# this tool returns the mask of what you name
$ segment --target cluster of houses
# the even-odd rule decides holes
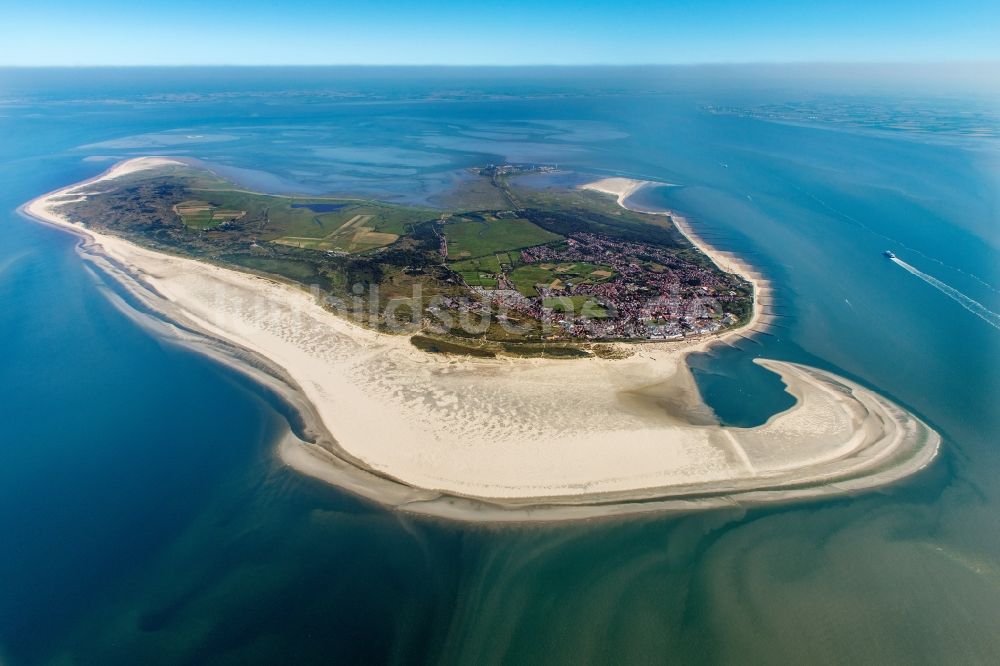
[[[554,324],[567,336],[591,339],[677,339],[687,336],[711,333],[736,323],[736,316],[725,312],[722,303],[742,297],[736,292],[737,278],[680,258],[668,248],[585,233],[570,236],[565,243],[527,248],[520,253],[524,264],[590,264],[612,269],[594,272],[601,276],[572,280],[555,280],[547,285],[536,285],[537,297],[521,294],[506,279],[499,282],[503,288],[494,290],[476,289],[477,293],[496,307],[511,309]],[[587,297],[571,301],[588,303],[590,307],[546,307],[556,303],[571,303],[565,297]]]

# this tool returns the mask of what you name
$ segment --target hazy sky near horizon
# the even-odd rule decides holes
[[[673,1],[509,0],[497,3],[444,1],[406,2],[401,0],[326,2],[315,0],[226,0],[210,3],[203,0],[29,0],[0,0],[5,32],[0,47],[0,65],[377,64],[513,65],[526,64],[610,64],[839,61],[922,61],[1000,60],[1000,4],[994,0],[962,0],[921,2],[854,0],[703,0]]]

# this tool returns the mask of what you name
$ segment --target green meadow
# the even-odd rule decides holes
[[[178,203],[174,210],[188,227],[198,229],[211,229],[228,220],[244,220],[258,235],[261,240],[304,249],[358,253],[389,245],[408,232],[414,224],[436,218],[437,213],[426,209],[388,204],[371,201],[329,198],[301,199],[252,193],[234,189],[190,188],[190,193],[197,198]]]
[[[525,219],[515,218],[498,218],[488,214],[476,213],[451,218],[444,226],[444,232],[447,240],[449,259],[456,260],[485,256],[500,252],[519,249],[555,241],[561,239],[560,235],[547,231]]]

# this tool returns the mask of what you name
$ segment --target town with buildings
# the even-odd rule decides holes
[[[738,307],[747,300],[739,278],[689,261],[680,261],[674,252],[654,245],[618,240],[590,233],[578,233],[561,242],[520,250],[518,266],[497,274],[497,287],[470,286],[471,290],[495,309],[519,312],[550,324],[553,337],[593,339],[654,339],[667,340],[712,333],[739,322]],[[542,269],[531,274],[552,275],[551,281],[526,284],[517,277],[522,267]],[[595,269],[580,274],[581,265]]]

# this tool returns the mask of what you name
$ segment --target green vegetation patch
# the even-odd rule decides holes
[[[199,197],[176,205],[175,210],[189,227],[210,228],[230,219],[242,221],[245,230],[256,234],[260,239],[303,249],[360,253],[392,244],[416,225],[435,218],[438,214],[426,209],[367,201],[339,199],[301,199],[253,193],[234,189],[192,188],[189,193]]]
[[[535,285],[542,284],[550,284],[555,278],[554,273],[549,269],[543,268],[538,265],[525,265],[517,268],[510,273],[508,277],[518,291],[528,297],[536,297],[539,295]]]
[[[561,236],[543,229],[529,221],[521,218],[501,219],[485,214],[468,214],[461,217],[450,218],[443,228],[447,240],[449,258],[455,260],[485,256],[509,250],[514,250],[559,240]]]
[[[181,219],[186,226],[197,229],[205,229],[214,227],[226,222],[239,220],[247,214],[245,210],[233,208],[224,208],[207,201],[195,200],[186,200],[173,206],[173,210]]]
[[[573,295],[571,296],[561,296],[544,298],[542,303],[543,307],[550,308],[556,312],[588,316],[594,318],[605,318],[609,314],[606,308],[601,305],[596,299],[588,295]]]
[[[429,219],[430,214],[420,209],[365,203],[346,203],[334,211],[317,213],[300,202],[296,206],[284,203],[269,210],[268,227],[295,232],[272,239],[276,243],[306,249],[352,253],[360,253],[392,244],[414,225]]]
[[[477,271],[462,271],[460,274],[465,282],[470,286],[477,286],[489,289],[495,289],[498,285],[498,280],[494,275],[487,273],[481,273]]]
[[[499,353],[506,355],[522,357],[572,358],[584,358],[594,355],[589,351],[572,346],[513,343],[487,343],[481,346],[471,344],[467,345],[438,338],[421,335],[415,335],[410,338],[410,343],[421,350],[433,353],[440,353],[485,358],[494,358]]]
[[[508,277],[518,291],[528,297],[535,297],[539,295],[537,288],[538,284],[552,288],[565,288],[569,285],[594,284],[612,279],[616,274],[611,267],[583,262],[578,263],[550,264],[546,263],[521,265],[510,272]]]
[[[472,346],[468,346],[425,336],[415,335],[410,338],[411,344],[424,351],[434,353],[441,353],[486,358],[492,358],[496,356],[495,352],[485,349]]]
[[[592,354],[586,350],[575,347],[553,345],[549,344],[545,345],[515,344],[503,344],[502,348],[505,353],[515,356],[524,357],[565,358],[583,358],[592,356]]]
[[[517,193],[524,207],[521,214],[545,229],[554,233],[565,235],[582,232],[598,234],[626,241],[655,244],[664,247],[679,249],[689,247],[689,243],[674,226],[670,217],[629,211],[618,206],[614,197],[590,191],[564,191],[519,189]]]
[[[244,255],[228,255],[223,258],[227,261],[259,272],[277,275],[304,284],[323,284],[327,280],[317,272],[315,265],[307,262],[290,259],[259,257]]]
[[[460,273],[469,271],[473,271],[494,274],[501,271],[501,263],[496,255],[487,255],[487,256],[464,260],[450,263],[450,268]]]

